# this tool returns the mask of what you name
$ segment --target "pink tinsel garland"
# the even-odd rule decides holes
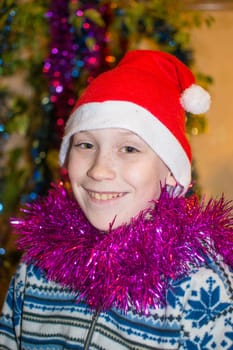
[[[25,250],[24,259],[25,263],[33,263],[45,272],[48,279],[57,282],[78,294],[78,300],[84,299],[91,308],[106,310],[114,306],[119,308],[126,312],[131,305],[140,313],[148,314],[150,307],[155,308],[165,303],[165,294],[171,279],[176,279],[188,275],[192,269],[202,265],[207,265],[209,259],[217,259],[220,254],[225,262],[233,267],[233,227],[232,202],[225,202],[223,198],[219,200],[211,200],[205,205],[199,202],[195,196],[188,199],[181,197],[172,199],[164,189],[154,208],[145,212],[140,213],[138,217],[133,219],[130,225],[126,225],[106,233],[100,232],[90,225],[74,199],[62,186],[55,186],[47,197],[27,206],[24,219],[12,219],[12,224],[20,235],[18,242],[19,249]]]

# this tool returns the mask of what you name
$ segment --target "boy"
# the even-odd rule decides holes
[[[55,187],[46,198],[30,206],[24,219],[11,221],[21,235],[18,248],[25,250],[23,261],[12,281],[1,318],[0,329],[0,339],[1,349],[119,349],[232,349],[233,337],[233,288],[232,227],[232,208],[224,200],[212,201],[205,207],[194,197],[187,199],[183,197],[190,185],[191,161],[190,147],[185,134],[185,111],[198,114],[207,111],[210,101],[208,93],[195,84],[191,71],[172,55],[158,51],[138,50],[127,53],[116,68],[101,75],[92,82],[78,101],[67,124],[60,152],[60,162],[67,167],[72,193],[64,189],[62,185]]]

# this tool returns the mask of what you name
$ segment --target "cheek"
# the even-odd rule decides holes
[[[160,161],[152,159],[151,161],[141,165],[141,168],[134,174],[135,181],[138,185],[138,188],[141,188],[143,194],[145,191],[144,195],[153,196],[154,199],[154,196],[158,197],[160,193],[161,187],[161,185],[164,186],[166,182],[166,178],[168,174],[168,170],[166,166]]]
[[[77,174],[76,167],[75,167],[73,162],[69,161],[68,160],[67,169],[68,175],[71,180],[75,177],[75,174]]]
[[[80,161],[81,160],[74,159],[71,155],[68,161],[67,168],[68,175],[71,182],[71,184],[78,181],[80,178],[81,174],[80,170],[83,169],[82,165]]]
[[[155,188],[157,184],[156,178],[153,171],[152,173],[151,171],[151,167],[145,166],[147,164],[141,163],[140,166],[132,166],[132,164],[127,166],[122,170],[122,174],[124,174],[124,181],[128,183],[132,189],[135,197],[134,200],[137,201],[137,206],[138,204],[138,200],[140,203],[140,201],[144,202],[152,199],[157,189]]]

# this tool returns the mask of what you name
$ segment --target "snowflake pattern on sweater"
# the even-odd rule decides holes
[[[147,349],[162,350],[220,350],[233,350],[233,271],[221,262],[215,263],[210,263],[208,267],[204,266],[191,272],[189,276],[172,282],[171,287],[167,292],[167,306],[152,310],[150,316],[139,315],[132,309],[126,315],[116,309],[100,313],[89,349],[102,350],[124,350],[128,349],[137,350]],[[62,350],[83,349],[86,337],[92,321],[93,313],[84,303],[77,303],[75,295],[54,282],[48,282],[43,273],[37,268],[31,265],[20,264],[10,286],[0,319],[0,350]]]

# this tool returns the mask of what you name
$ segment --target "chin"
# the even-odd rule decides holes
[[[97,230],[102,231],[107,233],[110,229],[111,226],[114,229],[118,227],[119,226],[115,226],[113,223],[113,225],[110,223],[101,224],[93,222],[90,223],[97,229]]]
[[[125,223],[121,222],[118,221],[120,220],[114,219],[116,220],[112,220],[101,222],[92,220],[94,221],[89,220],[91,221],[90,222],[94,227],[100,231],[108,232],[110,228],[113,229],[115,229],[119,227]]]

